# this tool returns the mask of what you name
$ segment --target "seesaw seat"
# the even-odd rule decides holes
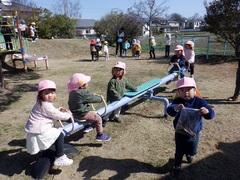
[[[134,92],[128,91],[123,94],[126,96],[131,96],[129,97],[135,96],[147,90],[152,87],[156,86],[157,85],[161,82],[161,79],[157,78],[159,79],[153,79],[138,86],[137,87],[138,91],[136,92]]]

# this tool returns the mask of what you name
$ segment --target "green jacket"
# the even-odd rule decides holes
[[[98,103],[102,102],[102,100],[100,96],[92,95],[94,94],[90,93],[87,89],[77,89],[79,90],[74,90],[69,93],[69,98],[68,103],[69,109],[72,113],[74,118],[79,119],[80,119],[86,115],[91,109],[90,104],[93,103]]]
[[[115,76],[113,76],[108,83],[107,96],[107,102],[112,102],[120,100],[123,97],[126,90],[126,89],[132,91],[137,92],[137,88],[130,84],[128,80],[124,77],[119,81],[120,80],[117,80]]]

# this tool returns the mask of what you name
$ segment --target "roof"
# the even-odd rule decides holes
[[[3,11],[15,11],[17,9],[18,11],[22,11],[26,12],[27,11],[31,12],[34,8],[33,8],[29,6],[24,5],[13,2],[12,3],[11,5],[5,5],[2,3],[0,3],[0,7],[2,10]]]
[[[94,26],[97,21],[98,20],[92,19],[85,19],[79,18],[81,19],[77,19],[77,27],[80,28],[85,28],[94,27]]]

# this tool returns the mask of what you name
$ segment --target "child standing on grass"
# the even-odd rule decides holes
[[[109,57],[109,53],[108,42],[106,41],[104,41],[104,44],[103,49],[105,57],[105,61],[109,61],[110,60]]]
[[[91,58],[92,62],[96,60],[94,58],[96,54],[95,41],[96,40],[92,39],[90,45],[90,50]]]
[[[195,136],[189,136],[185,134],[175,131],[175,141],[176,148],[175,153],[175,159],[173,168],[173,172],[172,172],[174,176],[178,176],[180,172],[183,156],[186,155],[186,158],[189,164],[193,161],[193,156],[197,154],[197,150],[199,139],[199,134],[202,129],[203,125],[202,117],[209,120],[214,118],[215,113],[213,109],[209,106],[205,100],[196,96],[196,84],[194,79],[189,77],[184,77],[177,82],[177,89],[178,97],[173,100],[172,104],[167,107],[167,112],[170,116],[175,117],[173,121],[174,127],[176,131],[182,111],[186,108],[194,109],[199,117],[198,121],[196,121],[196,124],[193,129]],[[193,122],[193,117],[189,120]],[[189,117],[189,114],[185,115]]]
[[[68,158],[64,153],[64,135],[62,132],[62,128],[58,128],[54,127],[54,120],[68,120],[72,115],[70,111],[65,109],[61,107],[57,109],[53,106],[53,102],[56,98],[56,86],[54,82],[49,80],[42,80],[38,85],[38,90],[37,101],[34,106],[30,114],[27,122],[25,126],[25,129],[27,133],[26,145],[27,147],[27,152],[31,154],[36,154],[40,151],[48,149],[50,146],[55,145],[56,153],[55,158],[54,165],[61,166],[68,166],[72,164],[73,160]]]
[[[191,41],[187,41],[184,46],[184,52],[187,64],[188,64],[188,70],[190,73],[190,77],[192,77],[193,79],[194,75],[194,68],[195,56],[194,47],[194,43]]]
[[[130,45],[127,39],[125,39],[123,43],[123,55],[126,56],[127,56],[128,52],[128,50],[130,47]]]
[[[135,55],[136,57],[140,57],[141,51],[141,47],[140,40],[138,40],[136,41],[135,50]]]
[[[90,110],[90,103],[98,103],[102,102],[102,97],[96,96],[89,92],[88,87],[88,83],[90,82],[91,78],[90,76],[87,76],[81,73],[75,73],[70,79],[67,85],[68,87],[69,98],[68,102],[69,108],[72,113],[74,118],[80,120],[87,120],[91,122],[92,123],[96,123],[96,133],[97,131],[96,140],[99,141],[108,141],[112,138],[103,132],[102,119],[98,114],[93,111]]]
[[[168,58],[170,54],[171,39],[171,34],[169,33],[167,33],[165,37],[165,58]]]
[[[155,50],[156,44],[155,39],[152,35],[150,38],[150,48],[149,55],[150,55],[149,59],[155,59]]]
[[[112,77],[108,83],[107,94],[107,102],[110,103],[121,100],[125,93],[126,89],[132,91],[137,92],[137,88],[132,85],[124,76],[125,71],[126,67],[126,64],[122,62],[119,62],[115,63],[112,69]],[[119,118],[121,107],[117,109],[110,114],[105,116],[104,119],[106,121],[114,121],[120,123],[122,122]]]

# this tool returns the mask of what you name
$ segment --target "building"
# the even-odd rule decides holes
[[[94,19],[87,19],[79,18],[81,19],[77,19],[76,34],[76,36],[82,36],[91,35],[95,35],[96,33],[94,29],[93,28],[95,24],[98,21]]]

